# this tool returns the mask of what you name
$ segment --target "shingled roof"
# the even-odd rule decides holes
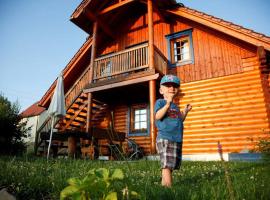
[[[24,118],[36,116],[41,114],[45,109],[45,108],[38,106],[38,102],[36,102],[21,113],[20,112],[20,116]]]
[[[257,46],[262,46],[269,51],[270,51],[270,37],[265,35],[261,33],[256,32],[253,30],[237,25],[233,23],[214,16],[192,9],[188,7],[179,7],[176,9],[166,11],[168,12],[175,15],[183,17],[196,22],[224,33],[236,38],[240,39]]]

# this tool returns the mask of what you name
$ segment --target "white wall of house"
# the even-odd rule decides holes
[[[34,150],[35,139],[37,130],[40,125],[39,124],[40,120],[44,114],[44,112],[43,111],[40,115],[28,117],[22,119],[21,121],[23,122],[27,121],[26,125],[26,129],[27,128],[31,127],[27,134],[27,138],[24,139],[24,140],[27,144],[27,152],[33,152]]]
[[[25,142],[29,143],[33,143],[35,142],[35,138],[37,126],[38,121],[39,117],[40,116],[31,116],[33,117],[23,118],[22,121],[23,122],[27,121],[26,128],[27,128],[31,127],[30,128],[32,129],[27,132],[27,138],[24,139]]]

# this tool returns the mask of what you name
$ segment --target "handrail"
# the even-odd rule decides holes
[[[105,56],[95,59],[94,64],[94,80],[96,80],[104,78],[108,78],[112,76],[142,69],[147,68],[149,67],[148,48],[148,44],[144,44],[138,46]]]
[[[66,93],[65,98],[66,110],[71,106],[74,101],[81,93],[84,88],[88,83],[89,85],[89,80],[90,66],[88,66],[84,71],[82,74],[73,85],[73,87]]]
[[[155,53],[154,58],[155,60],[154,61],[155,69],[159,72],[163,74],[167,74],[167,69],[169,68],[167,68],[169,60],[168,62],[168,60],[156,46],[154,46],[154,55]]]
[[[148,47],[148,43],[144,43],[146,44],[143,44],[130,48],[120,51],[119,51],[115,53],[99,57],[94,60],[97,61],[108,58],[122,54],[128,52],[141,48],[146,47]]]

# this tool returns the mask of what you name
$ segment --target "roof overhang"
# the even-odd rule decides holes
[[[76,80],[76,76],[80,70],[84,70],[85,69],[81,69],[81,62],[88,61],[87,57],[91,56],[90,55],[89,51],[90,51],[92,43],[92,38],[88,38],[86,41],[62,71],[63,75],[64,85],[65,94],[67,94],[69,90],[72,86],[73,85],[75,80]],[[56,81],[58,80],[55,80],[50,87],[43,96],[39,102],[38,105],[44,107],[48,107],[53,94],[53,92],[56,86]]]
[[[262,46],[267,50],[270,51],[270,37],[268,37],[262,34],[257,33],[249,29],[244,28],[242,27],[212,16],[197,11],[186,7],[181,7],[176,10],[167,10],[166,12],[170,13],[174,15],[179,16],[198,23],[219,31],[223,33],[251,44],[257,46],[257,47]]]
[[[127,14],[136,13],[141,10],[139,6],[143,6],[147,5],[147,0],[123,0],[115,3],[114,1],[110,0],[84,0],[76,9],[71,16],[70,20],[79,27],[86,32],[91,35],[93,30],[93,24],[96,20],[98,23],[100,28],[108,35],[113,38],[114,38],[113,30],[115,29],[115,25]],[[176,8],[179,4],[174,0],[153,0],[153,4],[154,4],[156,8],[161,9]]]

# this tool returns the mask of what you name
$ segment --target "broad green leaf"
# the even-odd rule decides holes
[[[109,170],[105,168],[100,168],[95,171],[95,175],[99,178],[101,178],[105,180],[107,180],[109,176]]]
[[[139,194],[137,192],[133,191],[131,191],[131,196],[134,197],[139,197]]]
[[[83,196],[78,192],[79,193],[74,193],[72,196],[72,200],[85,200],[86,198],[87,197]]]
[[[62,190],[60,194],[60,198],[61,200],[66,198],[67,197],[71,196],[76,193],[79,193],[79,191],[78,187],[74,186],[68,186]]]
[[[116,192],[112,192],[108,194],[105,198],[105,200],[117,200],[117,193]]]
[[[81,184],[81,180],[77,178],[70,178],[70,180],[69,178],[67,182],[69,183],[69,185],[75,186],[79,186]]]
[[[120,169],[115,169],[113,172],[112,176],[110,177],[113,179],[118,179],[122,180],[124,177],[123,171]]]

